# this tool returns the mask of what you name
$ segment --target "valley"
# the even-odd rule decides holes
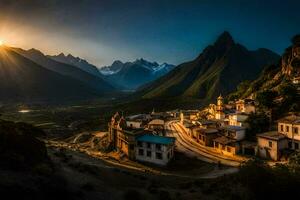
[[[237,200],[284,199],[291,195],[300,196],[300,37],[296,26],[300,20],[294,9],[300,7],[299,3],[273,1],[270,5],[260,1],[147,1],[34,1],[0,1],[0,196],[10,199],[31,200],[73,199],[78,200]]]

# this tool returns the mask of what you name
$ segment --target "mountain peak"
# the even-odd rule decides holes
[[[215,43],[215,46],[226,46],[226,47],[230,46],[234,44],[234,41],[231,35],[228,31],[224,31],[218,38]]]
[[[63,53],[61,53],[56,56],[58,57],[65,57],[65,54]]]
[[[32,48],[27,51],[30,53],[40,54],[44,55],[42,52],[34,48]]]

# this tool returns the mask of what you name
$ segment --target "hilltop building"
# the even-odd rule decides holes
[[[255,113],[256,110],[255,101],[251,99],[241,99],[235,102],[236,106],[236,111],[239,112],[247,114],[254,113]]]

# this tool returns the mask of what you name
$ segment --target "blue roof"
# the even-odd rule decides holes
[[[143,135],[137,138],[137,141],[153,143],[160,144],[164,144],[166,145],[174,143],[175,139],[174,137],[166,137],[153,135],[147,134],[145,135]]]

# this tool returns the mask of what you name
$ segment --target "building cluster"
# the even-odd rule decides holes
[[[108,138],[112,148],[127,156],[129,159],[161,165],[166,165],[173,158],[174,154],[175,138],[165,136],[166,130],[165,125],[165,121],[172,117],[172,115],[168,113],[157,113],[153,112],[150,114],[143,114],[135,115],[127,117],[121,116],[118,112],[114,115],[108,125],[109,129],[109,133]]]
[[[225,104],[221,95],[217,99],[217,104],[211,104],[202,111],[196,110],[185,110],[181,111],[177,110],[160,113],[141,114],[125,117],[117,113],[112,117],[108,125],[109,129],[109,133],[108,138],[112,148],[127,156],[129,159],[161,165],[166,165],[174,156],[175,138],[166,136],[166,122],[170,120],[175,120],[179,119],[182,127],[190,138],[204,147],[208,147],[225,156],[234,156],[238,154],[254,156],[258,156],[262,158],[271,159],[276,161],[288,158],[289,154],[300,149],[300,117],[293,115],[279,120],[277,131],[270,131],[265,133],[257,134],[257,141],[255,142],[246,140],[246,129],[248,128],[247,119],[251,114],[256,112],[257,105],[253,99],[242,99]]]
[[[256,112],[256,104],[254,100],[250,99],[244,99],[224,104],[222,96],[217,97],[217,104],[210,104],[205,110],[207,120],[203,120],[199,119],[199,114],[195,111],[193,112],[181,113],[181,122],[187,130],[189,136],[197,142],[205,146],[212,147],[218,152],[224,155],[231,156],[238,154],[255,155],[262,158],[271,159],[276,161],[281,160],[286,160],[292,152],[300,150],[300,117],[293,115],[278,120],[278,127],[277,131],[271,131],[257,135],[257,142],[253,142],[245,140],[246,130],[248,127],[247,120],[250,114]]]
[[[217,99],[217,104],[210,104],[204,111],[206,114],[206,120],[203,120],[199,111],[184,113],[184,111],[181,115],[181,122],[187,130],[189,136],[193,139],[198,143],[205,146],[212,147],[218,152],[224,155],[231,156],[242,153],[247,154],[255,154],[255,144],[251,142],[245,140],[247,124],[247,119],[250,113],[255,113],[255,104],[254,100],[249,99],[239,100],[235,102],[231,102],[227,104],[224,104],[221,94]]]

